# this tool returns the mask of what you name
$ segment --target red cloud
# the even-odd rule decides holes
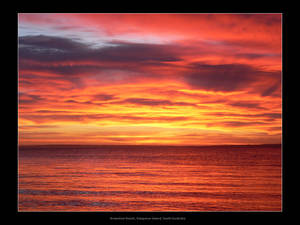
[[[244,143],[255,139],[255,143],[280,141],[281,113],[281,14],[98,14],[19,14],[20,33],[19,42],[19,126],[22,127],[20,139],[33,142],[45,138],[44,142],[71,140],[73,135],[79,140],[78,134],[66,127],[85,124],[107,128],[111,126],[128,128],[136,124],[143,126],[156,125],[160,130],[171,129],[164,133],[151,136],[145,135],[143,128],[136,128],[136,132],[129,137],[114,136],[98,138],[96,130],[92,138],[82,131],[81,135],[94,142],[98,140],[121,143],[130,143],[130,141],[151,142],[182,143],[186,141],[196,144],[213,142]]]

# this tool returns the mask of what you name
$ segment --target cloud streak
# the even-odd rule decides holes
[[[41,62],[52,62],[75,61],[81,61],[85,60],[87,61],[104,62],[108,61],[117,62],[151,62],[155,61],[162,62],[167,62],[180,61],[180,59],[172,55],[171,46],[166,45],[152,44],[129,43],[123,42],[111,42],[112,46],[93,48],[93,47],[68,38],[55,37],[39,35],[40,36],[25,36],[19,38],[19,55],[21,59],[26,59]]]

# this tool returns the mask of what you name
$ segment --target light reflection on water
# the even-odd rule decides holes
[[[281,146],[208,147],[110,146],[89,147],[85,146],[71,146],[67,147],[58,146],[46,147],[22,147],[19,151],[19,211],[26,211],[281,211]]]

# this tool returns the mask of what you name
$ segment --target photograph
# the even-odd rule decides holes
[[[282,13],[20,13],[17,19],[17,212],[77,212],[158,212],[163,213],[192,212],[283,212],[282,189],[282,50]],[[116,215],[109,220],[185,220],[185,217],[124,217]]]

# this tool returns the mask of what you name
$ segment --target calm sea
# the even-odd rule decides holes
[[[260,146],[177,147],[157,146],[33,146],[20,147],[18,157],[18,203],[19,211],[160,211],[281,211],[281,145],[264,145]]]

